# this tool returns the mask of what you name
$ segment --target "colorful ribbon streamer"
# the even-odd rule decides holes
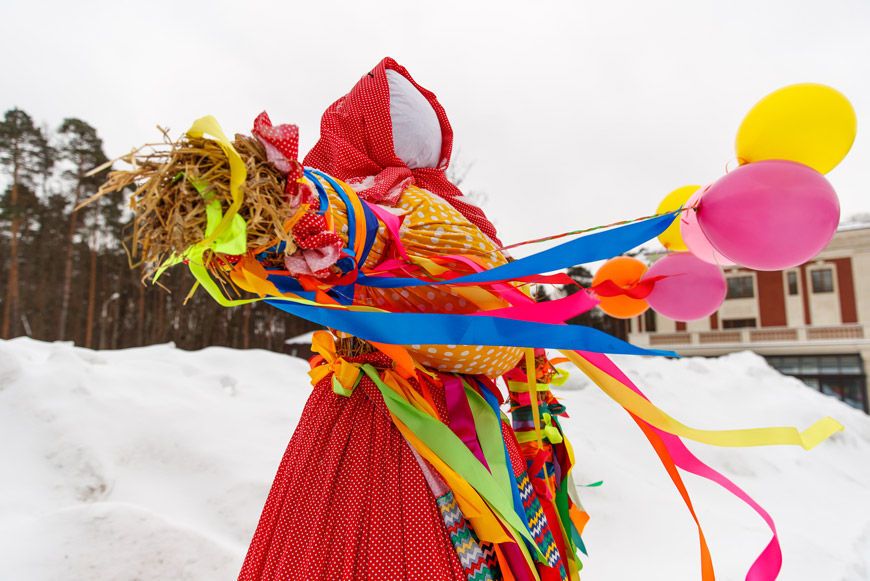
[[[441,314],[369,312],[313,306],[294,301],[267,299],[267,303],[277,308],[330,328],[337,329],[369,341],[401,345],[424,344],[489,345],[585,350],[606,353],[676,356],[673,352],[639,348],[591,327],[547,324],[489,316],[472,316]]]
[[[736,485],[718,472],[708,467],[689,452],[678,437],[687,437],[703,443],[720,446],[798,445],[808,450],[845,427],[829,417],[823,418],[802,432],[792,427],[786,427],[716,431],[704,431],[690,428],[674,420],[656,408],[617,366],[601,353],[577,353],[563,352],[565,356],[586,373],[606,393],[629,412],[647,436],[674,481],[698,526],[702,555],[702,580],[713,580],[712,563],[703,533],[682,481],[672,465],[717,483],[750,506],[764,519],[774,536],[754,563],[746,577],[747,581],[774,581],[781,568],[782,555],[774,524],[769,514]]]
[[[430,282],[409,278],[386,278],[361,275],[358,284],[381,288],[396,288],[444,284],[477,284],[509,281],[524,277],[571,267],[575,265],[607,259],[624,253],[657,236],[667,228],[677,215],[678,211],[641,222],[633,223],[610,230],[589,235],[489,270],[452,279],[448,281]]]

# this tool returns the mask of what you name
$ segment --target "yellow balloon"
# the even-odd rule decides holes
[[[833,88],[821,84],[805,83],[784,87],[766,96],[751,109],[741,124],[737,134],[735,146],[736,152],[742,163],[771,159],[781,159],[795,161],[809,166],[823,174],[834,168],[847,154],[856,136],[857,121],[854,109],[845,96]]]
[[[659,205],[656,213],[660,214],[673,211],[680,209],[697,190],[703,186],[690,185],[678,188],[666,196]],[[657,237],[663,246],[670,251],[687,251],[688,249],[682,238],[680,227],[680,215],[673,222],[664,232]]]

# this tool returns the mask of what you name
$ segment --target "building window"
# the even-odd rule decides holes
[[[723,329],[756,328],[756,318],[748,318],[746,319],[723,319],[722,322]]]
[[[656,332],[656,313],[652,309],[648,309],[644,314],[644,327],[646,332]]]
[[[814,355],[794,356],[770,356],[766,357],[769,364],[776,369],[785,374],[792,375],[863,375],[863,366],[861,356],[853,353],[843,355],[824,355],[818,356]]]
[[[811,272],[813,293],[820,293],[833,292],[833,278],[831,269],[824,269],[820,270],[815,270]]]
[[[796,272],[787,272],[788,294],[791,295],[798,295],[799,293],[798,281]]]
[[[838,398],[853,407],[868,412],[868,404],[865,395],[866,376],[864,375],[863,362],[860,355],[854,354],[838,355],[770,356],[766,358],[771,366],[786,375],[794,376],[802,380],[805,384],[826,394]]]
[[[727,278],[728,289],[726,298],[730,299],[737,298],[749,298],[754,297],[754,293],[753,280],[752,276],[740,276],[736,277]]]

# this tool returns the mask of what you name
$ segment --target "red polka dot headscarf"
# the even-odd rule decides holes
[[[304,159],[304,165],[316,168],[349,183],[366,200],[383,204],[395,205],[405,187],[412,184],[440,196],[496,243],[500,245],[495,228],[480,209],[464,200],[461,191],[446,178],[445,171],[448,166],[452,147],[453,133],[445,112],[434,94],[416,83],[404,67],[388,56],[357,83],[348,94],[331,105],[322,116],[320,139]],[[402,75],[424,96],[436,113],[441,130],[441,152],[438,167],[411,168],[395,153],[390,108],[390,89],[386,73],[388,69]]]

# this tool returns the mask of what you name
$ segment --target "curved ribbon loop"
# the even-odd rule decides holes
[[[362,375],[360,364],[348,361],[336,354],[334,338],[328,332],[319,331],[314,334],[312,341],[312,350],[322,356],[324,360],[324,364],[318,366],[309,371],[309,375],[312,379],[312,385],[316,385],[324,378],[332,374],[332,384],[333,392],[339,395],[350,396],[361,379]]]

